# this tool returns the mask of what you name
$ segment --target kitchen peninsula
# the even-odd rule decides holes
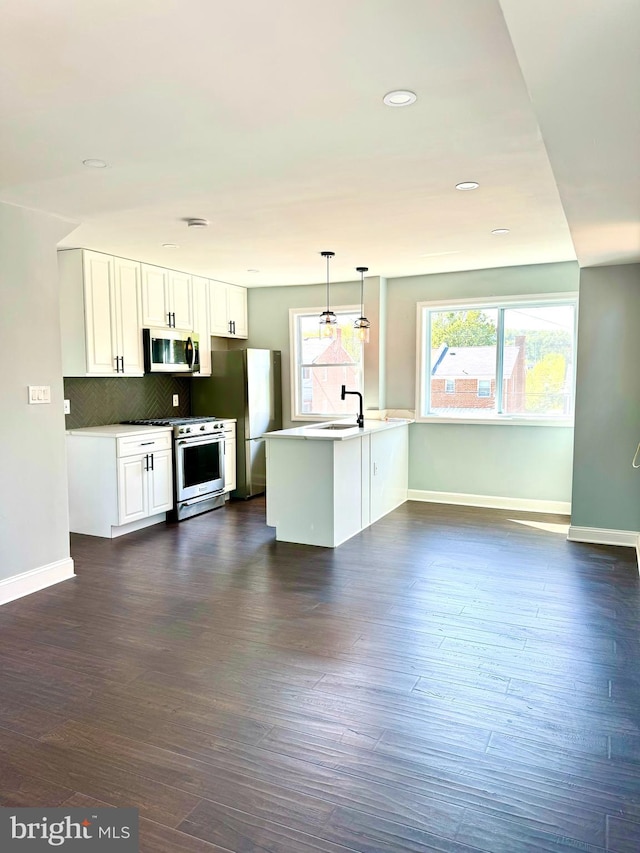
[[[340,421],[281,430],[265,434],[267,453],[267,524],[276,528],[276,540],[327,547],[337,547],[406,501],[408,485],[408,419],[388,420],[365,420],[363,429],[352,422]]]

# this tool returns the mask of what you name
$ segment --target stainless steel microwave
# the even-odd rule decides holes
[[[145,372],[162,372],[167,373],[190,372],[198,372],[200,368],[199,351],[199,335],[189,332],[183,332],[173,329],[165,329],[145,328],[143,332],[143,341]]]

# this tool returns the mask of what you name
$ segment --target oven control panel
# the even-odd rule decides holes
[[[202,423],[196,423],[188,425],[183,425],[176,427],[176,435],[181,437],[192,436],[207,435],[221,432],[224,428],[224,423],[217,421],[209,421]]]

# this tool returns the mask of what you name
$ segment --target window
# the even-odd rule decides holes
[[[363,391],[362,358],[362,344],[354,338],[354,323],[359,315],[358,308],[333,309],[337,316],[336,335],[332,338],[321,337],[318,319],[322,309],[290,310],[292,413],[293,419],[317,420],[322,417],[346,416],[353,413],[353,399],[341,400],[341,385],[346,385],[349,390]]]
[[[485,379],[479,379],[478,381],[477,396],[487,398],[491,397],[491,380]]]
[[[553,294],[542,297],[518,297],[447,303],[419,303],[418,308],[418,344],[420,356],[417,395],[417,419],[500,420],[539,422],[566,422],[572,417],[575,362],[576,295],[572,294]]]

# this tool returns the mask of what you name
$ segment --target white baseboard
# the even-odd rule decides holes
[[[0,605],[4,604],[35,592],[75,576],[73,559],[69,557],[0,581]]]
[[[116,538],[141,529],[161,523],[166,522],[166,512],[165,512],[122,525],[118,526],[113,526],[110,528],[111,532],[111,538]]]
[[[408,493],[408,500],[489,508],[552,514],[569,515],[571,511],[571,506],[570,502],[495,496],[410,489]]]
[[[633,547],[638,551],[638,541],[639,535],[637,531],[630,531],[588,527],[570,526],[567,538],[571,541],[581,542],[595,544],[600,544]]]

